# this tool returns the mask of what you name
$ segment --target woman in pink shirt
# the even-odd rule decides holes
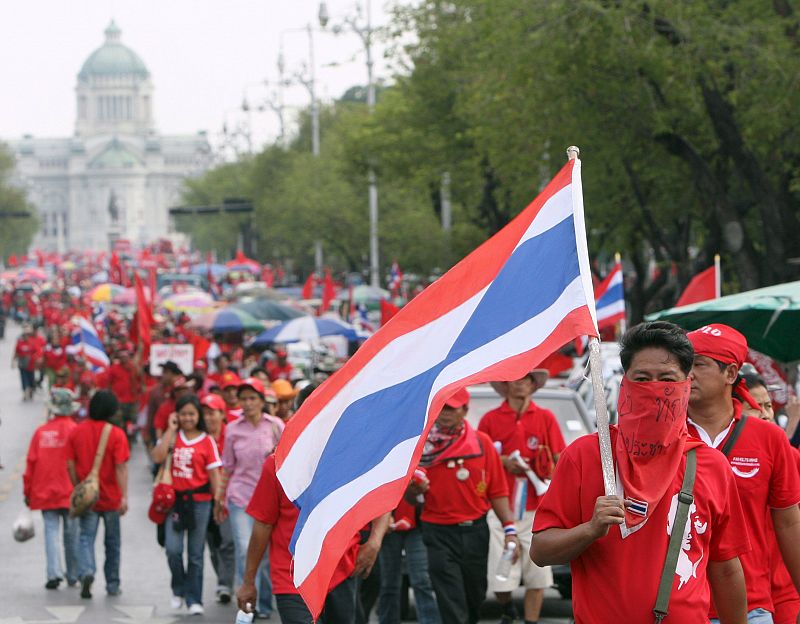
[[[227,482],[218,494],[218,522],[227,510],[229,516],[234,541],[236,561],[236,582],[239,586],[242,581],[248,544],[254,521],[245,511],[260,477],[264,460],[274,451],[284,427],[282,420],[265,413],[265,387],[259,379],[247,378],[239,385],[237,393],[244,416],[226,427],[223,455],[223,464]],[[257,575],[258,601],[256,612],[258,618],[268,618],[272,611],[272,596],[268,554],[265,554]]]

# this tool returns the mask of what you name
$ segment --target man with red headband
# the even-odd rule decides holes
[[[757,418],[742,416],[743,402],[760,411],[760,406],[750,395],[739,372],[748,354],[747,341],[743,335],[731,327],[721,324],[712,324],[687,334],[695,350],[689,409],[689,430],[692,435],[725,454],[734,475],[739,494],[744,504],[745,526],[753,549],[741,558],[747,586],[748,622],[772,624],[774,608],[771,597],[768,522],[773,524],[781,555],[796,587],[800,585],[800,486],[792,450],[784,433],[771,423]]]
[[[686,416],[694,351],[683,330],[668,322],[652,322],[634,326],[622,337],[620,356],[625,373],[618,401],[618,426],[610,428],[618,496],[605,496],[597,434],[584,436],[567,447],[559,458],[551,483],[536,512],[530,556],[539,566],[571,563],[573,586],[573,610],[576,624],[606,624],[612,622],[651,623],[657,610],[666,624],[707,624],[712,595],[724,624],[746,623],[746,594],[739,556],[749,549],[747,534],[740,530],[744,520],[733,477],[723,457],[688,434]],[[672,536],[674,526],[684,524],[683,531]],[[677,558],[666,566],[668,550]]]

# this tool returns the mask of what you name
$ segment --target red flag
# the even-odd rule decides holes
[[[380,304],[381,322],[381,326],[385,325],[399,310],[400,308],[385,299],[381,299]]]
[[[685,289],[676,303],[676,307],[687,305],[713,299],[717,296],[716,288],[717,280],[716,267],[713,266],[694,276]]]
[[[312,272],[308,277],[303,287],[302,292],[302,299],[310,299],[312,298],[314,286],[316,285],[316,274]]]
[[[270,265],[265,264],[262,268],[261,275],[261,281],[265,283],[269,288],[273,287],[274,283],[274,273]]]
[[[320,312],[324,312],[328,310],[332,301],[335,297],[335,285],[331,275],[330,269],[326,268],[323,284],[322,303],[320,308]]]
[[[142,347],[142,354],[145,359],[149,356],[151,341],[151,328],[154,323],[151,308],[140,277],[138,273],[134,273],[134,286],[136,294],[136,303],[137,307],[135,317],[135,325],[137,341]]]
[[[116,252],[112,252],[109,263],[109,281],[118,284],[122,284],[122,272],[119,258]]]
[[[156,296],[157,290],[157,271],[156,267],[150,267],[148,273],[149,286],[150,298],[151,310]]]

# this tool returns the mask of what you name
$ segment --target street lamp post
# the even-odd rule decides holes
[[[378,223],[379,216],[377,179],[374,168],[371,163],[368,170],[369,228],[370,267],[370,284],[374,287],[380,287]],[[372,37],[373,33],[371,17],[371,0],[366,0],[365,23],[362,27],[358,22],[356,18],[349,17],[344,20],[349,29],[358,35],[365,49],[368,84],[367,89],[367,102],[369,113],[374,112],[376,101],[376,93],[374,77],[374,62],[372,52]],[[324,13],[327,17],[327,9],[323,1],[320,6],[320,15]],[[338,34],[341,30],[334,27],[334,33]],[[359,19],[360,17],[360,5],[359,3]]]

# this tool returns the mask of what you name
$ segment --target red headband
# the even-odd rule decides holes
[[[747,340],[741,333],[729,326],[722,324],[711,324],[686,334],[695,349],[695,354],[705,356],[726,364],[735,364],[740,370],[746,359],[748,352]],[[761,410],[760,406],[750,394],[742,378],[734,387],[735,394],[756,410]]]

